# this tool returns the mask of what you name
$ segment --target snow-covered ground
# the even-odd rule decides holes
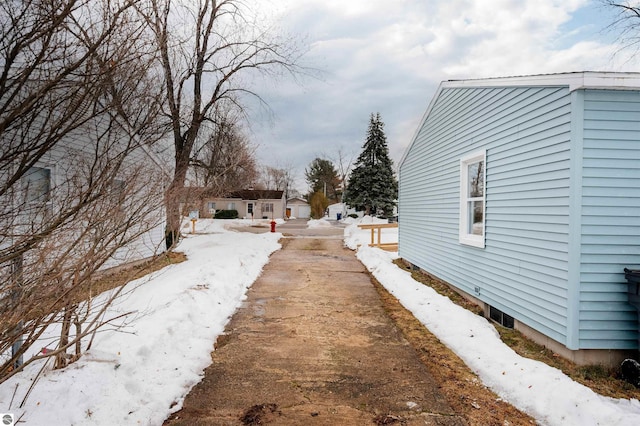
[[[432,289],[413,280],[409,272],[395,266],[392,262],[398,254],[367,247],[371,232],[359,230],[354,222],[345,229],[345,244],[353,249],[361,245],[356,256],[397,299],[441,341],[451,349],[479,376],[483,383],[512,405],[536,418],[539,423],[545,425],[568,425],[583,426],[598,425],[635,426],[640,425],[640,404],[638,400],[613,399],[598,395],[588,388],[572,380],[559,370],[537,361],[521,357],[501,341],[495,328],[485,319],[454,304],[447,298],[438,294]],[[397,229],[386,230],[387,239],[395,231],[397,240]]]
[[[34,364],[18,375],[0,385],[0,413],[12,413],[26,425],[160,425],[170,413],[179,409],[186,394],[201,379],[203,371],[210,362],[210,350],[231,316],[245,297],[246,290],[256,279],[271,253],[279,248],[279,233],[240,233],[223,229],[222,224],[243,222],[199,220],[197,226],[198,235],[187,235],[179,247],[190,259],[130,284],[127,293],[108,315],[116,316],[129,311],[136,311],[121,331],[105,331],[97,336],[92,349],[73,365],[62,371],[45,370],[22,407],[18,408],[42,365]],[[501,343],[494,328],[485,320],[455,305],[429,288],[414,282],[409,273],[393,265],[394,254],[367,247],[371,231],[362,231],[354,225],[361,220],[346,219],[350,225],[345,230],[345,243],[352,248],[359,246],[358,257],[395,296],[442,341],[459,355],[477,373],[484,383],[509,402],[534,416],[542,425],[640,425],[640,402],[601,397],[569,379],[560,372],[541,363],[522,358]],[[395,229],[384,230],[383,240],[393,241]],[[325,227],[329,222],[321,221],[309,226]]]
[[[256,225],[250,221],[198,220],[195,235],[187,234],[178,247],[189,259],[129,284],[125,296],[107,312],[107,319],[131,311],[135,314],[127,317],[125,327],[118,331],[106,331],[98,334],[91,349],[79,360],[64,370],[52,371],[47,367],[21,408],[21,404],[42,365],[37,363],[0,385],[0,413],[11,413],[25,425],[161,425],[171,412],[180,408],[184,397],[201,379],[203,371],[211,362],[210,352],[216,339],[223,331],[229,319],[245,297],[246,291],[257,278],[272,252],[279,249],[279,233],[252,234],[224,230],[223,224],[237,224]]]

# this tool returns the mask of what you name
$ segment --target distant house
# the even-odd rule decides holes
[[[339,213],[340,217],[344,216],[342,215],[346,216],[346,206],[342,203],[336,203],[329,205],[327,208],[327,217],[334,220],[337,219]]]
[[[341,218],[345,218],[351,214],[355,214],[361,217],[363,214],[363,212],[358,212],[353,208],[349,208],[346,204],[342,203],[336,203],[328,206],[327,210],[327,214],[329,219],[337,219],[337,215],[340,214]]]
[[[198,210],[199,217],[213,217],[216,210],[236,210],[240,218],[270,219],[281,218],[285,217],[285,202],[284,191],[270,190],[243,190],[233,191],[222,197],[212,195],[204,188],[195,189],[191,188],[192,198],[189,205],[198,207],[192,207]]]
[[[287,217],[290,217],[302,219],[306,219],[310,218],[311,209],[308,202],[302,198],[298,197],[294,197],[287,200],[286,207],[286,213]]]
[[[628,303],[624,267],[640,269],[640,74],[585,72],[534,76],[441,82],[399,166],[399,255],[414,265],[448,283],[484,306],[487,316],[518,329],[566,357],[580,363],[600,362],[613,363],[627,355],[625,351],[638,349],[638,323],[636,310]]]

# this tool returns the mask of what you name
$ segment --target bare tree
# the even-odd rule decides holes
[[[606,8],[614,11],[616,15],[613,21],[608,27],[608,29],[617,33],[619,41],[623,48],[631,51],[632,55],[636,55],[640,46],[640,3],[635,1],[600,0],[600,3]]]
[[[163,215],[158,213],[162,203],[163,175],[148,162],[147,141],[158,132],[155,117],[159,104],[152,71],[147,65],[155,52],[144,49],[145,24],[133,19],[135,0],[69,0],[52,2],[47,0],[10,1],[0,4],[0,382],[19,371],[18,359],[27,356],[24,366],[43,357],[56,356],[55,367],[61,367],[81,354],[83,337],[90,335],[110,320],[102,315],[112,299],[103,300],[98,304],[78,298],[79,289],[90,289],[97,271],[106,267],[117,258],[124,260],[157,250],[146,237],[151,229],[162,225]],[[46,353],[33,354],[33,345],[49,337]],[[74,348],[74,355],[66,356],[68,348]],[[22,339],[22,346],[13,345]]]
[[[29,250],[12,259],[11,266],[19,262],[19,268],[12,270],[0,298],[0,353],[4,353],[23,335],[23,345],[10,358],[0,365],[0,382],[15,372],[16,361],[53,330],[60,329],[47,345],[48,353],[29,356],[24,365],[46,356],[56,356],[55,367],[61,367],[80,356],[83,348],[80,341],[111,320],[101,316],[118,292],[96,304],[78,297],[80,289],[91,289],[97,271],[115,262],[152,255],[159,249],[151,241],[142,239],[149,231],[162,226],[163,175],[150,165],[143,147],[126,135],[115,120],[107,118],[83,125],[78,134],[68,134],[69,140],[82,141],[81,145],[62,143],[42,157],[42,162],[32,168],[11,192],[10,202],[16,213],[5,217],[2,229],[7,251],[14,247],[20,251],[27,239]],[[51,221],[59,224],[34,243],[32,235]],[[68,358],[67,349],[72,347],[76,352]],[[68,210],[63,206],[76,206]],[[59,217],[63,212],[66,220]]]
[[[283,191],[287,194],[293,183],[294,176],[292,171],[294,167],[290,166],[281,167],[263,166],[261,175],[257,186],[262,189]]]
[[[356,157],[356,154],[352,152],[353,153],[348,154],[344,152],[343,148],[339,148],[337,155],[337,159],[335,162],[342,187],[341,198],[342,199],[344,195],[344,187]]]
[[[105,4],[94,0],[69,0],[62,2],[52,2],[41,0],[21,1],[15,0],[0,4],[0,59],[2,66],[0,77],[0,135],[2,139],[0,150],[0,196],[6,196],[40,160],[70,134],[75,132],[95,117],[108,113],[126,112],[125,105],[139,104],[126,101],[140,94],[140,73],[133,74],[131,68],[141,59],[137,50],[131,51],[122,41],[131,40],[142,33],[142,28],[131,24],[132,2],[125,0],[111,0]],[[42,223],[19,247],[12,244],[10,249],[4,249],[5,244],[0,239],[0,263],[4,263],[26,251],[35,243],[69,219],[82,204],[72,205],[55,220]],[[139,110],[137,116],[120,114],[120,118],[131,117],[128,129],[132,132],[143,132],[152,121],[147,113],[151,109]],[[116,82],[113,75],[117,74],[130,77]],[[5,205],[0,208],[3,215],[10,213]],[[90,201],[91,197],[88,193],[82,201]]]
[[[191,164],[198,184],[206,188],[208,194],[215,197],[221,196],[231,191],[243,189],[252,186],[258,176],[257,163],[254,155],[255,149],[241,130],[238,117],[227,110],[221,111],[216,109],[213,126],[207,123],[202,133],[206,138],[202,144],[197,142]]]
[[[247,94],[260,97],[248,87],[247,80],[254,73],[270,73],[286,71],[295,72],[298,51],[290,40],[279,40],[272,35],[270,29],[262,29],[250,8],[250,4],[239,0],[201,0],[197,2],[181,2],[177,0],[149,0],[145,5],[136,7],[150,25],[159,55],[166,93],[164,114],[170,123],[171,135],[175,150],[175,164],[174,177],[167,190],[166,204],[167,218],[166,241],[167,247],[173,246],[178,239],[180,226],[179,196],[182,192],[195,145],[203,130],[203,125],[214,120],[216,108],[222,105],[232,105],[242,112],[242,96]]]

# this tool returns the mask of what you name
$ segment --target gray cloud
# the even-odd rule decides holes
[[[357,156],[364,141],[370,113],[381,112],[390,150],[395,161],[400,159],[440,81],[448,79],[530,74],[582,70],[622,70],[636,64],[617,65],[610,61],[616,46],[601,40],[596,28],[603,25],[585,0],[571,0],[560,2],[554,0],[502,1],[455,0],[441,1],[407,0],[382,1],[378,0],[296,0],[270,0],[281,12],[281,25],[289,31],[307,39],[310,49],[304,60],[306,64],[322,70],[322,79],[305,78],[301,85],[288,80],[258,88],[274,113],[273,121],[266,120],[265,115],[256,114],[252,122],[253,136],[260,145],[258,156],[265,164],[294,166],[298,172],[298,190],[307,190],[303,177],[304,168],[317,156],[323,155],[335,160],[338,150]],[[581,22],[572,23],[571,16],[578,11]]]

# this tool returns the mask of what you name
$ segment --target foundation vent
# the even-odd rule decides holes
[[[514,329],[514,318],[507,314],[492,306],[489,306],[489,313],[490,319],[503,326],[507,328]]]

